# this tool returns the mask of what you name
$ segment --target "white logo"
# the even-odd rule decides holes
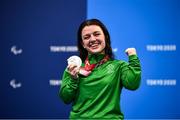
[[[118,50],[118,48],[113,48],[113,52],[117,52]]]
[[[50,46],[50,52],[77,52],[78,50],[77,46]]]
[[[62,81],[60,80],[51,79],[50,81],[49,79],[49,84],[52,86],[57,86],[61,85]]]
[[[155,52],[158,51],[176,51],[176,45],[172,44],[168,45],[169,44],[165,45],[160,45],[162,44],[158,45],[160,44],[157,44],[153,45],[146,45],[147,52],[148,51],[154,52],[155,50]]]
[[[147,79],[146,82],[147,85],[150,86],[176,86],[176,82],[177,84],[176,79]]]
[[[16,46],[12,46],[11,48],[11,52],[15,55],[21,54],[22,53],[22,49],[17,49],[17,47]]]
[[[16,80],[14,79],[13,78],[10,82],[10,86],[14,88],[14,89],[19,88],[23,85],[20,83],[16,83]]]

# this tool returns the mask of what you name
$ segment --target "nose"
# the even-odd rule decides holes
[[[91,41],[95,41],[96,39],[94,35],[92,34],[91,33],[90,40]]]

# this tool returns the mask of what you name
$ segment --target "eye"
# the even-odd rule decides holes
[[[93,34],[94,36],[98,36],[101,35],[100,32],[94,32]]]
[[[84,37],[83,35],[83,40],[88,40],[90,37],[90,35],[85,35]]]

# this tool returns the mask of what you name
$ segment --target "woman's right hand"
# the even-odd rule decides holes
[[[78,75],[80,68],[76,66],[78,65],[73,64],[69,64],[67,67],[67,69],[69,73],[72,77],[73,79],[77,79],[78,77]]]

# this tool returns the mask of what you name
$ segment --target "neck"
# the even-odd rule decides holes
[[[88,54],[88,59],[90,63],[90,64],[94,64],[102,60],[105,56],[105,54],[98,53],[96,54]]]

